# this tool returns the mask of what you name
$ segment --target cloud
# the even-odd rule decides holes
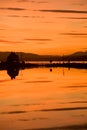
[[[87,36],[87,33],[75,33],[69,32],[71,33],[59,33],[62,35],[66,35],[79,36]]]
[[[87,28],[87,26],[84,26],[84,28]]]
[[[68,102],[73,104],[74,103],[78,104],[76,103],[87,103],[87,101],[83,100],[85,101],[76,101],[70,102]]]
[[[4,29],[0,29],[1,30],[6,30]]]
[[[50,111],[48,112],[57,111],[66,111],[79,110],[87,110],[87,107],[72,107],[70,108],[58,108],[50,109],[46,109],[36,110],[37,111],[41,111],[46,112]]]
[[[1,112],[0,114],[16,114],[27,113],[27,111],[12,111],[8,112]]]
[[[0,6],[0,10],[7,10],[18,11],[22,11],[27,9],[24,8],[12,8],[14,7],[2,8]]]
[[[29,2],[29,0],[19,0],[16,2]]]
[[[17,104],[9,105],[14,107],[27,106],[32,106],[43,105],[43,104],[38,103],[35,103],[31,104]]]
[[[7,82],[10,80],[0,80],[0,83]]]
[[[39,83],[46,83],[53,82],[48,80],[44,81],[45,80],[41,81],[28,81],[24,83],[36,83],[34,84]]]
[[[87,20],[87,17],[59,17],[62,19],[76,19],[79,20],[77,19],[82,20]]]
[[[20,119],[17,121],[24,121],[22,122],[28,121],[41,120],[47,120],[49,118],[44,118],[38,117],[38,118],[26,119]]]
[[[6,17],[21,17],[18,15],[9,15]]]
[[[83,123],[85,124],[77,124],[71,125],[61,126],[51,127],[39,128],[35,128],[29,129],[31,128],[27,129],[22,129],[25,130],[75,130],[80,129],[78,130],[83,130],[87,129],[87,123]]]
[[[0,39],[0,42],[3,43],[14,44],[21,43],[23,42],[15,41],[11,41]]]
[[[25,39],[23,40],[32,41],[52,41],[52,39],[44,39],[36,38],[38,39],[34,38],[36,39],[31,38],[33,39]]]
[[[75,88],[73,87],[77,88],[75,87],[82,88],[87,87],[86,85],[81,85],[77,86],[67,86],[67,88]]]
[[[87,14],[87,11],[79,10],[58,10],[52,9],[54,10],[39,10],[37,11],[43,12],[56,13],[74,13],[83,14]]]
[[[31,16],[25,15],[24,16],[18,15],[7,15],[7,17],[14,17],[27,18],[44,18],[44,16],[33,16],[35,15]]]
[[[29,0],[19,0],[16,2],[28,2],[33,3],[44,4],[49,2],[47,1],[41,1]]]
[[[0,43],[1,42],[9,43],[9,41],[0,39]]]
[[[37,3],[41,4],[50,3],[48,1],[38,1]]]
[[[85,50],[87,50],[87,48],[82,48]]]

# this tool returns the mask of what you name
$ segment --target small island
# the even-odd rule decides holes
[[[39,64],[38,60],[39,61],[40,58],[41,60],[41,56],[36,56],[36,59],[37,63],[32,63],[31,60],[26,62],[25,60],[24,62],[24,58],[22,59],[20,55],[20,53],[11,52],[7,57],[6,61],[1,62],[0,65],[0,70],[7,69],[5,70],[17,68],[20,69],[28,68],[39,67],[61,67],[74,68],[83,69],[87,69],[87,61],[86,63],[87,59],[86,58],[87,56],[84,57],[83,55],[83,61],[78,61],[78,59],[74,61],[72,61],[73,58],[70,56],[65,56],[61,57],[57,56],[45,56],[43,57],[42,55],[42,61],[44,60],[47,62],[40,62]],[[74,59],[77,57],[77,56],[78,55],[74,56]],[[33,57],[34,59],[34,56]],[[81,58],[82,60],[82,57]]]

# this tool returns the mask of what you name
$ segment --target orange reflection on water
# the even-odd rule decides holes
[[[6,71],[2,71],[0,72],[1,76],[0,89],[0,129],[7,130],[11,129],[16,130],[14,129],[22,130],[20,129],[41,128],[46,128],[46,130],[49,126],[50,128],[55,129],[55,127],[60,128],[67,126],[68,129],[70,129],[70,125],[76,126],[73,125],[79,125],[80,123],[82,125],[86,123],[87,117],[87,92],[86,94],[87,88],[87,70],[72,69],[68,70],[67,68],[53,68],[51,73],[49,68],[35,68],[33,69],[29,69],[21,70],[15,80],[10,80],[10,78],[6,73]]]

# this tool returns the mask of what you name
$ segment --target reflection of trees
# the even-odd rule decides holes
[[[17,77],[19,73],[19,68],[10,68],[8,69],[7,70],[7,74],[12,78],[10,79],[15,79],[16,75]]]

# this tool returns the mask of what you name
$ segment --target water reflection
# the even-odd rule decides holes
[[[50,68],[50,72],[52,72],[52,68]]]
[[[70,130],[70,129],[74,130],[78,129],[80,130],[87,129],[87,75],[86,70],[72,69],[70,69],[70,71],[66,68],[52,68],[53,72],[50,72],[51,67],[49,68],[31,68],[23,70],[19,77],[18,76],[18,80],[9,80],[9,82],[5,82],[5,80],[8,80],[7,72],[11,78],[16,77],[19,73],[19,69],[15,67],[13,69],[9,67],[11,69],[8,69],[6,74],[6,70],[1,71],[0,76],[0,80],[4,83],[0,83],[0,130],[53,130]],[[65,73],[64,77],[63,73]]]
[[[8,68],[7,70],[7,74],[12,78],[10,79],[15,79],[16,75],[17,77],[19,73],[19,68],[18,67],[16,68],[12,67],[14,68],[10,67],[12,68]]]

